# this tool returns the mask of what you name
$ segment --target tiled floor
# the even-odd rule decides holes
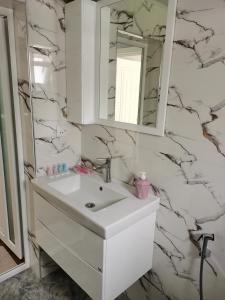
[[[62,270],[58,270],[40,281],[34,275],[30,269],[0,284],[0,300],[90,300],[90,298],[69,278]]]
[[[0,284],[0,300],[92,300],[86,294],[70,277],[61,270],[57,270],[57,271],[49,275],[45,278],[39,281],[32,272],[31,270],[28,270]],[[125,300],[129,299],[126,294],[122,294],[117,300]]]
[[[22,262],[18,259],[16,257],[12,252],[8,249],[7,248],[1,240],[0,241],[0,274],[4,273],[4,272],[8,271],[16,266]]]

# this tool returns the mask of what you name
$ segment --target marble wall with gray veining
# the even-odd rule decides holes
[[[173,56],[167,111],[166,130],[164,137],[155,137],[96,125],[84,126],[82,130],[82,155],[91,159],[98,157],[123,155],[113,160],[113,176],[127,182],[132,174],[139,170],[146,170],[156,192],[160,194],[161,200],[160,209],[158,213],[156,234],[155,236],[153,272],[145,276],[127,291],[127,296],[132,300],[150,299],[195,300],[199,299],[199,265],[198,248],[193,244],[192,234],[201,230],[215,233],[216,238],[215,242],[208,244],[213,254],[208,260],[205,266],[205,285],[206,299],[224,299],[225,289],[225,262],[224,258],[225,246],[225,142],[225,87],[224,83],[225,73],[225,2],[221,0],[178,0]]]
[[[225,128],[224,124],[225,104],[224,98],[225,58],[225,4],[223,0],[178,0],[177,17],[167,114],[166,132],[164,137],[156,137],[94,125],[82,127],[82,152],[80,143],[81,135],[79,126],[66,122],[65,61],[64,3],[58,0],[28,0],[28,11],[29,46],[32,84],[32,98],[36,163],[38,175],[44,174],[45,165],[65,161],[69,163],[79,160],[79,154],[92,159],[101,156],[123,156],[113,160],[113,175],[123,181],[128,181],[131,175],[139,170],[146,170],[154,186],[154,191],[160,194],[161,202],[157,223],[154,252],[154,264],[153,271],[145,276],[125,293],[131,300],[152,299],[193,300],[198,299],[198,279],[199,265],[198,250],[192,241],[192,233],[202,229],[216,234],[216,242],[209,245],[213,253],[205,267],[207,299],[222,299],[225,292],[223,270],[225,270],[224,256],[225,194],[224,180],[225,170]],[[28,161],[26,170],[29,175],[33,165]],[[21,98],[26,91],[26,83],[20,84],[23,88]]]
[[[80,157],[81,147],[81,132],[79,126],[67,121],[66,77],[65,72],[65,30],[64,21],[65,17],[64,6],[64,2],[60,0],[30,0],[26,2],[28,38],[28,49],[30,76],[30,90],[24,81],[21,83],[22,97],[24,96],[25,104],[33,121],[33,136],[32,140],[35,154],[32,164],[26,163],[26,171],[31,177],[45,174],[47,166],[57,165],[59,163],[66,163],[69,165],[74,165]],[[33,268],[39,275],[43,276],[52,271],[55,267],[47,257],[42,255],[37,246],[35,237],[34,208],[32,194],[30,192],[28,203],[28,211],[30,219],[29,233],[29,237],[31,248],[31,257]],[[27,123],[26,130],[32,131],[32,126]],[[37,263],[40,262],[40,269]],[[24,95],[28,95],[27,99]]]
[[[81,140],[80,129],[78,126],[67,121],[66,77],[65,72],[65,30],[64,21],[65,17],[64,6],[64,2],[60,0],[28,0],[27,5],[28,31],[28,40],[30,63],[31,92],[33,112],[34,132],[36,163],[36,171],[38,176],[45,174],[46,167],[59,163],[66,163],[72,165],[76,163],[80,156],[81,147],[80,138]]]

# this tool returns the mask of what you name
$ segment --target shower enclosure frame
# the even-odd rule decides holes
[[[19,177],[18,182],[19,186],[21,214],[21,229],[23,245],[24,259],[24,263],[16,267],[1,275],[0,276],[0,282],[1,282],[19,273],[28,268],[29,268],[30,264],[29,246],[28,239],[27,209],[25,193],[25,181],[24,168],[23,149],[21,119],[21,114],[20,109],[18,87],[17,68],[15,47],[14,22],[14,17],[13,10],[9,8],[0,7],[0,15],[6,17],[7,19],[9,45],[10,57],[11,79],[13,99],[12,98],[14,109],[14,119],[16,131],[15,138],[15,142],[17,146],[18,168]]]

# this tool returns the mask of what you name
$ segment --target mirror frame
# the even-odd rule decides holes
[[[105,125],[111,127],[133,131],[148,134],[160,136],[164,136],[166,117],[167,104],[169,88],[169,83],[171,66],[173,47],[174,30],[175,28],[176,14],[177,0],[168,0],[168,10],[166,30],[166,35],[163,54],[162,65],[161,86],[160,99],[158,107],[157,118],[156,123],[156,127],[150,127],[142,125],[125,123],[121,122],[103,119],[100,118],[100,80],[101,46],[101,8],[121,1],[123,0],[101,0],[97,2],[96,35],[96,97],[97,101],[96,110],[96,124]]]

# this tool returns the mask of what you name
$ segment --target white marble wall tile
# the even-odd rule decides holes
[[[64,2],[59,0],[32,0],[27,4],[28,12],[28,20],[30,55],[31,76],[32,90],[32,101],[34,124],[35,154],[36,154],[36,169],[38,175],[45,174],[46,166],[64,162],[73,165],[79,160],[81,149],[81,133],[79,127],[75,124],[67,123],[66,79],[65,66],[65,51]]]
[[[41,162],[40,166],[38,170],[40,175],[45,174],[45,170],[44,167],[50,165],[50,166],[57,163],[67,163],[70,167],[77,162],[80,158],[80,132],[78,128],[71,124],[65,121],[57,122],[38,120],[34,120],[34,126],[36,134],[35,136],[36,154],[36,158],[37,162]]]
[[[27,16],[28,20],[28,27],[32,34],[29,34],[29,46],[37,46],[44,47],[53,51],[57,53],[58,52],[65,49],[64,43],[63,41],[63,37],[59,35],[59,31],[65,32],[64,23],[64,13],[63,9],[64,5],[63,1],[59,0],[28,0],[27,3],[28,12]]]
[[[225,292],[224,284],[225,280],[224,247],[225,234],[223,229],[225,225],[225,128],[224,117],[225,111],[224,90],[225,67],[224,62],[225,46],[223,42],[225,35],[225,3],[221,0],[212,1],[208,0],[178,0],[177,18],[174,42],[173,56],[167,114],[165,137],[156,137],[94,125],[90,126],[84,126],[82,130],[82,155],[93,160],[99,156],[115,155],[123,157],[113,160],[113,176],[123,181],[129,182],[131,175],[139,170],[146,170],[156,192],[160,195],[161,201],[160,209],[158,213],[153,265],[153,273],[148,274],[127,291],[128,299],[162,299],[195,300],[199,299],[199,262],[198,251],[193,243],[192,234],[197,231],[215,232],[216,242],[208,244],[213,254],[205,268],[205,281],[206,299],[222,299]]]
[[[144,277],[119,298],[136,300],[149,299],[159,300],[163,299],[194,300],[199,298],[198,289],[198,281],[199,263],[198,252],[192,241],[192,232],[201,229],[216,233],[216,242],[210,245],[213,255],[210,260],[211,266],[206,264],[205,268],[207,299],[220,299],[224,292],[224,279],[222,275],[225,268],[224,257],[225,190],[223,182],[225,167],[224,94],[224,82],[225,72],[224,61],[225,47],[223,43],[224,33],[225,2],[221,0],[178,0],[176,31],[174,42],[173,63],[171,74],[165,137],[161,138],[94,125],[82,127],[82,156],[92,160],[100,156],[113,156],[113,175],[122,181],[129,182],[131,176],[139,170],[146,170],[156,192],[160,194],[161,200],[160,210],[158,214],[155,244],[153,271]],[[66,122],[65,61],[64,25],[63,5],[62,1],[38,0],[31,0],[28,5],[29,43],[32,51],[38,51],[47,59],[49,72],[47,83],[42,91],[34,81],[32,88],[37,170],[42,174],[46,164],[64,161],[71,163],[79,158],[81,133],[79,126]]]

